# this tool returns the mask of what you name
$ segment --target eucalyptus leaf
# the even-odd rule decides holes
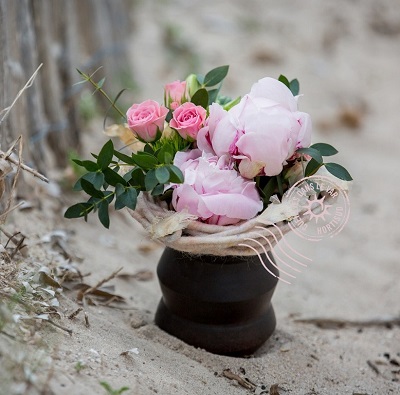
[[[101,169],[102,170],[106,169],[108,167],[112,160],[114,153],[114,147],[112,141],[113,140],[109,140],[102,148],[97,158],[97,163]]]
[[[69,207],[64,214],[64,217],[69,219],[73,218],[77,218],[86,216],[89,212],[93,210],[93,204],[89,203],[78,203],[74,205]]]
[[[338,152],[332,145],[324,143],[316,143],[310,146],[315,149],[316,149],[320,152],[322,156],[331,156],[337,154]]]
[[[209,98],[208,99],[208,105],[210,105],[215,102],[216,102],[219,91],[219,89],[213,89],[208,91]]]
[[[137,152],[139,153],[133,155],[133,159],[136,164],[140,167],[146,169],[151,169],[155,168],[158,163],[158,159],[152,154],[145,152]]]
[[[289,88],[291,91],[293,95],[293,96],[297,96],[299,94],[300,88],[299,82],[298,79],[293,79],[289,84]]]
[[[229,68],[228,64],[223,66],[220,66],[211,70],[205,75],[203,83],[205,86],[210,87],[214,86],[221,82],[226,76],[228,72]]]
[[[336,163],[325,163],[325,166],[328,171],[333,175],[338,178],[345,181],[349,181],[353,180],[353,179],[347,170],[342,166]]]
[[[83,175],[79,181],[79,186],[81,186],[80,182],[81,180],[85,180],[89,182],[98,190],[100,190],[104,183],[104,175],[102,172],[96,171],[98,172],[90,172]],[[82,188],[78,190],[82,190]]]
[[[130,171],[124,175],[124,178],[130,185],[140,189],[141,190],[145,190],[145,175],[142,170],[143,169],[137,168],[135,168]]]
[[[108,202],[106,200],[102,200],[98,206],[98,217],[103,226],[108,229],[110,224],[109,213],[109,209],[108,211],[109,206]]]
[[[153,189],[151,193],[152,196],[158,196],[163,194],[164,192],[164,185],[160,184],[159,184],[154,188]]]
[[[132,166],[136,164],[132,157],[133,156],[129,156],[118,151],[114,150],[114,155],[123,162],[129,165],[133,165]]]
[[[174,165],[167,166],[170,173],[170,179],[169,177],[170,182],[175,183],[183,183],[184,181],[184,176],[182,172],[178,167]]]
[[[119,184],[118,183],[119,189],[119,193],[117,193],[117,197],[115,203],[115,209],[118,210],[127,207],[133,210],[135,210],[137,201],[137,192],[135,188],[133,187],[128,187],[126,188]]]
[[[306,154],[310,156],[319,163],[321,164],[323,163],[323,159],[321,154],[318,149],[313,148],[309,147],[307,148],[301,148],[296,151],[297,153]]]
[[[281,74],[278,79],[278,80],[284,84],[290,89],[290,83],[286,76],[285,76]]]
[[[191,101],[193,104],[201,106],[204,108],[207,108],[209,100],[208,93],[206,89],[202,88],[198,90],[197,89],[196,93],[192,96]]]
[[[83,160],[83,161],[76,159],[72,159],[73,162],[91,172],[95,172],[95,171],[99,170],[99,165],[95,162],[88,160]]]
[[[160,167],[155,170],[155,175],[157,179],[160,184],[164,184],[168,182],[170,177],[170,174],[167,168],[165,167]]]
[[[102,192],[96,189],[93,185],[93,184],[88,181],[84,179],[82,179],[81,182],[81,186],[84,191],[89,195],[93,197],[101,199],[104,196]]]
[[[110,168],[106,168],[103,172],[105,179],[106,182],[110,185],[114,186],[118,183],[125,185],[127,184],[126,180],[120,175],[117,172]]]
[[[145,187],[147,191],[151,191],[158,183],[158,181],[156,177],[155,170],[153,169],[148,172],[147,173],[145,177]]]
[[[305,169],[305,177],[308,177],[316,173],[316,172],[321,166],[321,164],[316,161],[317,160],[311,159],[308,163]]]

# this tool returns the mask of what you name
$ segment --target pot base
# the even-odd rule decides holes
[[[162,293],[162,297],[155,316],[155,323],[163,330],[193,346],[202,348],[212,353],[239,356],[249,355],[256,351],[272,334],[277,323],[271,301],[277,282],[278,271],[270,253],[264,259],[272,275],[264,267],[257,256],[227,256],[193,255],[166,248],[159,261],[157,273]]]
[[[272,304],[264,314],[256,319],[246,323],[226,325],[213,325],[195,322],[186,319],[178,316],[169,311],[162,298],[156,311],[155,320],[156,325],[168,333],[176,337],[193,346],[205,349],[210,352],[217,354],[232,356],[245,356],[250,355],[263,345],[268,338],[273,334],[276,326],[276,320],[274,310]]]

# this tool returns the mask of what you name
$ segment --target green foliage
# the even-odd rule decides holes
[[[311,156],[312,158],[308,163],[305,169],[304,175],[307,177],[312,175],[316,173],[321,166],[325,166],[325,167],[331,174],[340,179],[346,181],[351,181],[352,178],[348,171],[342,166],[336,163],[324,163],[323,156],[332,156],[339,152],[332,145],[324,143],[316,143],[307,148],[302,148],[297,150],[296,153],[304,155],[305,154]]]
[[[209,103],[209,95],[206,89],[204,88],[200,88],[202,89],[197,90],[195,94],[192,96],[191,101],[194,104],[202,106],[203,108],[207,108],[207,107]]]
[[[193,81],[193,75],[191,75],[189,89],[190,93],[194,87],[197,88],[193,93],[190,100],[193,104],[199,105],[206,109],[214,102],[219,102],[225,99],[220,97],[219,94],[223,81],[228,73],[229,67],[228,65],[224,65],[215,68],[208,72],[204,77],[200,75],[196,75],[197,79],[196,81]],[[226,103],[231,101],[231,99],[227,97]]]
[[[179,168],[172,164],[176,151],[181,149],[180,139],[176,141],[172,140],[156,150],[148,143],[144,150],[130,156],[116,151],[111,140],[105,143],[98,155],[94,155],[96,161],[74,159],[74,163],[87,171],[78,179],[73,190],[85,192],[89,197],[88,201],[75,204],[68,208],[64,214],[64,218],[82,218],[87,219],[89,213],[96,212],[100,221],[104,227],[109,228],[110,224],[110,206],[114,200],[114,210],[119,210],[125,207],[135,210],[138,196],[143,191],[151,192],[155,196],[163,195],[166,184],[183,182],[183,175]],[[130,165],[131,169],[122,176],[118,171],[122,168]]]
[[[110,206],[117,210],[127,207],[135,210],[140,193],[145,192],[164,200],[168,201],[172,192],[170,184],[183,183],[184,177],[181,170],[172,163],[177,152],[196,147],[192,142],[186,140],[170,127],[167,134],[158,129],[156,141],[145,143],[141,151],[129,155],[115,150],[112,140],[107,141],[98,154],[92,153],[94,160],[73,159],[74,166],[78,167],[80,177],[74,185],[74,190],[88,194],[88,200],[73,205],[66,210],[65,218],[87,218],[90,213],[97,213],[99,220],[107,229],[110,225]],[[352,180],[351,176],[345,168],[335,162],[324,163],[324,157],[334,155],[339,152],[329,144],[317,143],[309,147],[297,149],[295,158],[291,159],[280,174],[272,177],[266,176],[259,176],[255,178],[265,208],[273,194],[278,194],[281,198],[289,186],[289,177],[296,178],[302,170],[306,177],[315,174],[321,166],[325,166],[328,172],[341,179],[348,181]],[[186,80],[187,91],[193,104],[201,106],[208,111],[211,104],[217,102],[227,111],[240,102],[240,97],[233,99],[219,94],[221,87],[230,67],[225,65],[213,69],[204,75],[190,74]],[[96,71],[89,75],[78,70],[84,82],[89,82],[93,87],[95,92],[102,94],[110,104],[109,110],[113,109],[126,121],[125,115],[115,104],[123,92],[119,92],[113,101],[103,90],[105,83],[104,77],[97,82],[93,78]],[[294,97],[299,94],[300,87],[298,79],[289,80],[286,76],[280,75],[278,79],[289,88]],[[172,117],[171,109],[166,117],[167,123]],[[310,159],[305,166],[305,156]],[[297,161],[303,162],[301,167]]]
[[[325,163],[325,166],[328,171],[336,177],[343,180],[347,181],[351,181],[353,179],[352,178],[348,171],[342,166],[338,164],[334,163]]]
[[[104,381],[103,380],[100,384],[106,391],[107,395],[119,395],[128,390],[129,390],[129,387],[124,386],[119,389],[113,389],[110,384]]]
[[[227,74],[229,69],[229,65],[225,65],[213,69],[206,74],[203,82],[204,86],[208,87],[212,87],[218,84],[223,81]]]
[[[297,96],[299,94],[300,88],[299,81],[296,79],[289,81],[287,77],[281,74],[278,79],[281,82],[287,86],[290,90],[294,96]]]

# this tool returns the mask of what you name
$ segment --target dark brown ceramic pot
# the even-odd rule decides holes
[[[155,322],[160,328],[191,345],[202,348],[212,353],[228,355],[243,356],[253,354],[272,334],[276,325],[276,321],[271,299],[278,280],[268,273],[261,264],[257,256],[230,256],[194,255],[166,248],[158,264],[157,272],[163,296],[156,311]],[[270,270],[278,276],[277,268],[268,266]]]

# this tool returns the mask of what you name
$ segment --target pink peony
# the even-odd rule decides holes
[[[252,219],[264,207],[257,191],[255,183],[242,178],[239,173],[230,166],[225,157],[218,157],[205,154],[198,150],[194,150],[187,152],[178,152],[174,162],[184,173],[184,183],[176,185],[173,191],[172,204],[176,212],[185,210],[189,213],[197,216],[203,221],[210,224],[225,225],[235,224],[242,220]]]
[[[165,85],[164,92],[164,97],[165,105],[172,110],[174,110],[180,105],[188,100],[186,90],[186,81],[182,82],[178,80],[171,83]]]
[[[127,110],[127,120],[129,128],[133,131],[138,138],[146,142],[152,142],[160,135],[164,128],[164,122],[169,109],[152,100],[147,100],[139,104],[134,104]]]
[[[311,141],[311,123],[310,116],[306,113],[297,111],[297,100],[283,83],[273,78],[264,78],[254,84],[249,94],[244,96],[239,104],[233,107],[227,112],[217,105],[210,106],[210,114],[206,127],[199,132],[198,145],[208,152],[214,152],[217,156],[228,155],[239,162],[239,171],[245,178],[252,178],[260,174],[271,176],[279,174],[282,170],[286,160],[293,156],[296,149],[309,146]]]
[[[170,126],[174,129],[185,139],[192,140],[196,140],[197,134],[199,130],[203,125],[206,118],[206,110],[202,107],[194,104],[190,102],[186,102],[174,110],[173,117],[170,122]]]

